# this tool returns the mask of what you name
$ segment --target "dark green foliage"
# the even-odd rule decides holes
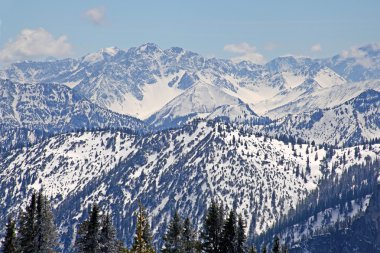
[[[106,214],[103,218],[100,232],[100,236],[99,240],[100,244],[101,252],[108,253],[115,253],[119,251],[119,247],[121,246],[117,240],[116,235],[116,231],[112,224],[111,218],[109,214]]]
[[[150,229],[148,216],[144,207],[140,204],[139,203],[139,208],[136,219],[137,219],[136,224],[136,233],[131,251],[133,253],[151,253],[155,252],[152,245],[151,233]]]
[[[239,215],[237,227],[236,236],[236,252],[239,253],[243,253],[247,252],[246,241],[246,236],[245,232],[246,226],[245,222],[241,216]]]
[[[193,253],[197,252],[198,248],[200,251],[200,246],[196,239],[196,233],[193,228],[190,222],[190,218],[186,218],[183,225],[183,234],[182,238],[183,248],[183,252],[188,253]]]
[[[6,225],[6,232],[2,248],[2,252],[5,253],[12,253],[16,252],[16,237],[15,222],[9,215],[8,221]]]
[[[33,253],[36,251],[35,246],[35,239],[36,229],[35,225],[36,213],[36,195],[37,194],[33,193],[30,200],[29,204],[26,208],[26,210],[21,212],[20,217],[18,235],[18,246],[20,251],[24,253]]]
[[[35,229],[36,235],[35,240],[36,248],[36,252],[46,253],[51,252],[56,252],[57,242],[57,231],[56,227],[54,223],[53,213],[52,213],[50,205],[47,199],[43,194],[42,191],[40,191],[37,198],[37,205],[36,224]]]
[[[204,221],[203,230],[201,234],[202,242],[202,248],[204,252],[209,253],[222,253],[221,246],[222,234],[224,219],[223,208],[214,201],[212,201],[211,205],[208,210]]]
[[[43,192],[41,190],[37,196],[34,192],[25,211],[22,211],[20,215],[19,227],[17,241],[18,242],[17,246],[19,252],[34,253],[47,253],[56,252],[57,242],[57,230],[54,223],[54,219],[50,204]]]
[[[280,245],[279,238],[278,236],[275,236],[272,248],[272,253],[281,253],[281,249]]]
[[[182,220],[176,211],[169,225],[166,233],[164,237],[164,247],[162,251],[162,252],[167,253],[172,253],[183,252],[183,239],[182,241],[183,233],[183,224]]]
[[[223,227],[223,231],[221,244],[221,248],[223,253],[232,253],[236,252],[236,230],[237,232],[236,225],[236,214],[234,211],[230,211],[227,219]]]
[[[248,253],[257,253],[255,246],[251,246],[248,251]]]
[[[81,223],[78,228],[76,242],[75,246],[76,252],[81,253],[109,253],[126,252],[126,250],[121,242],[117,240],[116,235],[116,231],[112,223],[111,215],[107,214],[103,216],[100,214],[100,210],[98,205],[94,204],[91,209],[89,216],[89,218]]]
[[[83,253],[96,253],[100,252],[100,218],[98,205],[94,204],[91,210],[89,219],[83,222],[79,227],[77,235],[76,246],[78,252]]]

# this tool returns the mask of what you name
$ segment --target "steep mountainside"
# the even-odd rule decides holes
[[[143,136],[137,136],[116,132],[73,133],[54,137],[30,148],[15,152],[4,158],[0,166],[1,184],[1,223],[5,222],[5,213],[17,212],[22,200],[41,187],[52,197],[65,243],[67,248],[77,223],[82,220],[87,205],[96,201],[112,211],[119,235],[131,240],[135,225],[132,218],[140,199],[147,208],[152,218],[152,226],[156,240],[163,234],[169,218],[175,209],[184,215],[189,215],[199,230],[206,207],[213,197],[228,207],[236,207],[238,211],[247,221],[250,235],[264,231],[280,217],[291,209],[312,190],[316,188],[322,175],[331,171],[343,171],[352,164],[363,163],[368,156],[374,158],[379,157],[380,145],[374,145],[372,150],[362,150],[361,157],[354,157],[354,150],[335,150],[332,159],[325,160],[326,150],[306,145],[296,145],[253,134],[248,126],[219,123],[195,122],[180,129],[163,131]],[[344,152],[347,163],[336,166],[336,161],[342,157]],[[327,167],[319,166],[327,162]]]
[[[358,143],[375,139],[380,137],[380,92],[373,90],[367,90],[356,97],[340,105],[330,109],[318,110],[306,113],[291,115],[280,119],[274,123],[263,127],[264,130],[272,134],[276,134],[281,133],[299,137],[306,140],[313,140],[319,143],[339,144],[340,145]]]
[[[54,134],[78,130],[102,128],[128,128],[134,130],[144,130],[144,123],[137,119],[125,115],[121,115],[99,107],[66,86],[55,84],[23,84],[12,82],[8,80],[0,80],[0,143],[3,149],[33,143],[44,137]]]
[[[323,88],[317,82],[312,80],[309,80],[300,86],[293,89],[284,91],[279,93],[272,98],[263,101],[253,106],[254,112],[266,112],[265,115],[273,119],[277,119],[292,114],[298,114],[313,111],[317,109],[322,109],[331,108],[342,104],[368,90],[372,89],[380,92],[380,80],[373,80],[361,82],[349,83],[342,85]]]
[[[337,252],[338,250],[343,253],[356,252],[371,252],[376,253],[380,252],[380,203],[380,184],[374,192],[364,213],[357,219],[352,222],[349,227],[327,234],[316,236],[304,242],[302,246],[303,248],[315,253],[324,252]]]

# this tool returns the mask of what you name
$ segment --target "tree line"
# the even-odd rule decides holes
[[[288,252],[287,248],[280,245],[279,238],[275,236],[271,251],[264,244],[259,252],[254,245],[247,246],[246,225],[244,219],[234,210],[226,211],[224,207],[213,200],[205,215],[201,232],[197,232],[192,225],[189,216],[184,219],[175,211],[163,237],[163,248],[155,249],[153,245],[152,234],[149,222],[149,215],[144,207],[140,202],[136,217],[136,228],[132,246],[128,249],[117,237],[115,228],[112,223],[111,213],[103,212],[96,203],[91,206],[87,219],[78,225],[75,241],[71,250],[77,253],[153,253],[157,252],[170,253],[253,253],[260,252],[264,253],[271,252],[275,253]],[[58,238],[58,230],[54,222],[54,218],[50,203],[41,190],[38,194],[33,193],[24,210],[20,212],[17,222],[10,216],[6,225],[5,237],[1,248],[3,253],[52,253],[61,251]]]

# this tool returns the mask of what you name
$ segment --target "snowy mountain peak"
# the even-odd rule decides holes
[[[200,81],[198,81],[183,93],[172,100],[168,103],[160,110],[149,118],[147,122],[157,127],[182,125],[191,118],[207,116],[217,108],[224,105],[236,105],[242,103],[240,99],[227,94],[217,87],[211,84]]]
[[[150,54],[161,53],[162,51],[162,50],[157,44],[153,43],[146,43],[136,48],[136,51],[140,53]]]
[[[114,56],[122,50],[117,47],[113,46],[114,47],[109,47],[101,49],[101,52],[107,54],[111,56]]]

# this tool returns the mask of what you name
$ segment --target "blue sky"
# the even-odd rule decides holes
[[[70,56],[77,57],[104,47],[115,46],[123,49],[149,42],[153,42],[164,48],[179,46],[210,57],[231,58],[245,57],[254,61],[264,62],[278,56],[291,54],[315,57],[323,57],[330,56],[350,47],[380,42],[380,1],[376,0],[328,0],[311,1],[307,0],[229,1],[176,1],[172,0],[152,1],[86,1],[82,0],[72,1],[22,1],[0,0],[0,59],[3,63],[26,59],[36,59],[51,56],[60,58]]]

